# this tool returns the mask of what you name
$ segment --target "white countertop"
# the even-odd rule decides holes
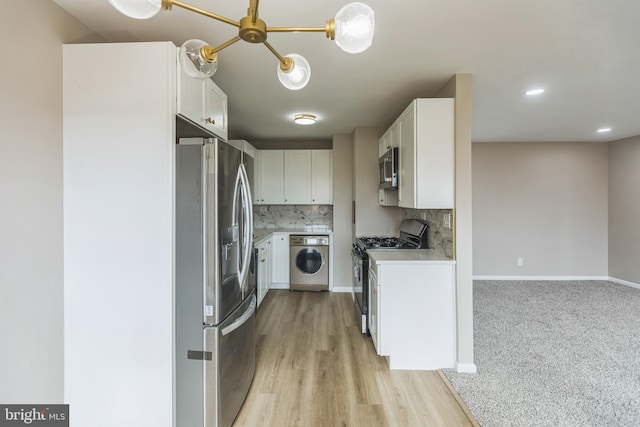
[[[287,233],[291,234],[312,235],[332,235],[333,231],[328,229],[325,227],[309,227],[305,228],[292,228],[254,229],[254,242],[258,243],[268,237],[274,233]]]
[[[436,263],[455,264],[455,260],[445,257],[441,254],[431,249],[367,249],[367,252],[370,258],[378,264],[398,264],[422,262],[427,263]]]

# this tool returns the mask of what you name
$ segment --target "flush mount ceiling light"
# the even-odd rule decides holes
[[[303,125],[311,125],[316,123],[316,116],[312,114],[296,114],[293,119],[296,124]]]
[[[201,9],[178,0],[108,0],[111,5],[126,16],[138,19],[147,19],[153,17],[161,10],[171,10],[174,5],[236,27],[240,30],[237,36],[218,46],[212,46],[203,41],[194,39],[186,41],[180,48],[180,60],[186,72],[193,77],[202,78],[209,78],[217,71],[217,52],[242,39],[250,43],[262,43],[279,59],[279,65],[277,72],[278,78],[285,87],[292,90],[302,89],[308,82],[310,77],[310,65],[301,55],[295,54],[281,55],[267,41],[267,33],[272,32],[325,32],[327,38],[334,40],[341,49],[349,53],[361,53],[371,46],[374,33],[374,11],[368,6],[359,2],[350,3],[340,9],[334,18],[329,19],[324,27],[268,27],[258,15],[259,0],[250,0],[247,15],[238,21]]]
[[[524,93],[528,96],[533,96],[542,94],[545,90],[541,88],[537,88],[537,89],[528,90],[528,91]]]

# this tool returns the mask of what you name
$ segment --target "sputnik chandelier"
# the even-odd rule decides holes
[[[153,17],[161,10],[171,10],[174,5],[239,28],[239,35],[218,46],[212,46],[203,41],[195,39],[186,41],[180,48],[180,60],[186,73],[193,77],[205,79],[212,76],[216,71],[218,66],[217,53],[241,39],[250,43],[263,43],[278,59],[277,75],[280,81],[286,88],[293,90],[303,89],[309,81],[311,72],[309,64],[303,56],[294,53],[283,56],[267,41],[267,34],[271,32],[325,32],[327,38],[334,40],[339,47],[346,52],[355,54],[362,52],[369,48],[373,40],[375,20],[373,10],[368,6],[359,2],[350,3],[340,9],[334,18],[329,19],[324,27],[268,27],[258,14],[259,0],[250,0],[247,15],[238,21],[201,9],[178,0],[109,0],[110,4],[123,14],[132,18],[145,19]]]

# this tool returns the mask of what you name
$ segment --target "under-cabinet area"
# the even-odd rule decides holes
[[[255,229],[254,236],[255,247],[257,251],[257,295],[258,307],[271,289],[306,290],[304,283],[300,284],[298,279],[292,284],[292,269],[295,277],[302,277],[311,280],[309,290],[314,291],[331,290],[333,283],[332,250],[333,236],[332,231],[308,231],[300,229],[285,230]]]

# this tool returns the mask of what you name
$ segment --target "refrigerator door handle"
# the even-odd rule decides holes
[[[256,307],[257,303],[255,294],[254,296],[253,294],[250,306],[247,309],[241,316],[232,323],[221,330],[222,335],[225,336],[231,333],[240,327],[254,314]]]
[[[238,172],[240,182],[241,190],[243,217],[245,224],[243,228],[244,235],[242,236],[243,264],[240,270],[240,282],[244,293],[246,287],[245,283],[250,267],[252,246],[253,222],[252,195],[251,196],[248,178],[244,164],[240,164]]]

